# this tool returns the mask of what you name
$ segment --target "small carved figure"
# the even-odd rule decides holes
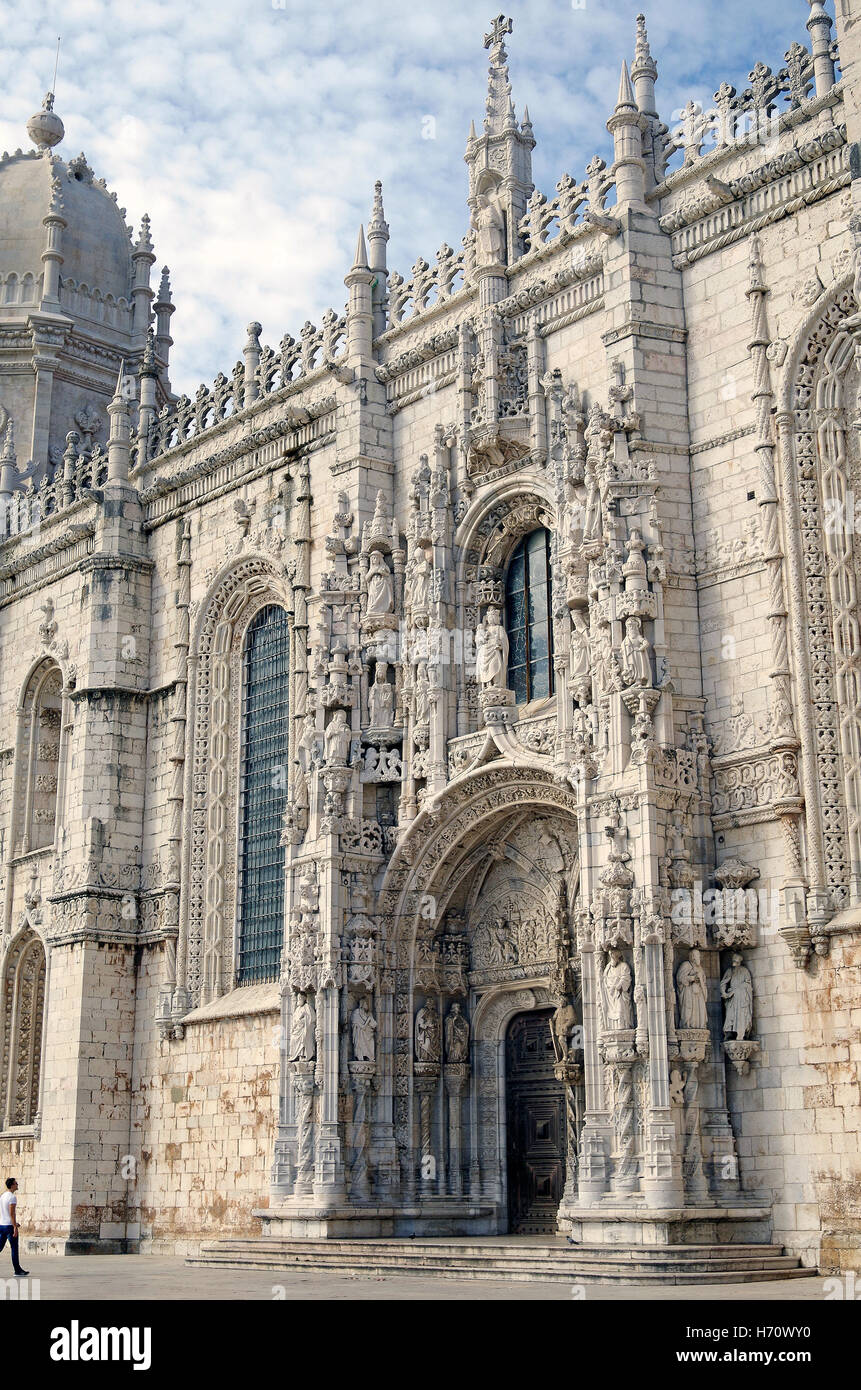
[[[695,948],[690,951],[689,959],[679,966],[676,978],[679,1008],[679,1026],[683,1029],[707,1029],[707,992],[705,972],[700,962],[700,951]]]
[[[297,747],[297,753],[302,771],[306,774],[310,772],[318,760],[319,756],[319,745],[316,727],[315,715],[311,712],[307,712],[304,718],[302,728]]]
[[[619,949],[610,949],[609,959],[603,973],[603,979],[607,1008],[607,1028],[614,1030],[631,1030],[634,1026],[632,991],[633,979],[631,969]]]
[[[576,608],[571,610],[572,629],[570,647],[570,675],[572,692],[579,698],[587,692],[591,678],[591,643],[587,623],[583,613],[580,609]]]
[[[313,1004],[306,993],[300,992],[296,996],[291,1023],[289,1051],[289,1061],[314,1061],[316,1054],[316,1014]]]
[[[429,607],[431,592],[432,568],[424,550],[419,550],[412,571],[409,588],[409,595],[410,605],[413,611],[424,611]]]
[[[448,1063],[462,1063],[468,1061],[469,1051],[469,1024],[466,1018],[462,1013],[460,1004],[456,1000],[451,1006],[445,1025],[445,1047],[446,1059]]]
[[[503,683],[506,675],[509,652],[509,639],[500,620],[500,612],[498,608],[491,606],[487,610],[483,621],[476,634],[476,676],[480,685],[494,685]]]
[[[640,617],[631,616],[626,619],[626,634],[622,642],[620,651],[622,675],[626,685],[650,686],[652,681],[650,653],[651,648],[647,639],[643,636]]]
[[[374,1035],[377,1028],[377,1021],[372,1017],[369,998],[365,996],[353,1011],[351,1017],[351,1026],[353,1046],[353,1060],[360,1062],[375,1062],[375,1039]]]
[[[440,1062],[440,1030],[439,1017],[435,1008],[430,1004],[425,1004],[417,1013],[415,1024],[415,1057],[418,1062],[429,1063]]]
[[[326,760],[328,765],[343,766],[347,764],[352,738],[352,734],[346,723],[346,711],[342,709],[337,709],[325,732],[325,738]]]
[[[388,668],[386,663],[378,661],[375,672],[375,678],[369,693],[369,711],[371,727],[380,729],[391,728],[393,720],[393,710],[394,690],[387,678]]]
[[[487,194],[479,194],[476,199],[476,207],[471,219],[471,224],[476,234],[475,252],[477,265],[481,266],[505,263],[506,255],[504,222],[498,202],[494,196]]]
[[[733,953],[730,966],[723,975],[720,984],[721,996],[725,1003],[724,1036],[741,1041],[751,1033],[753,1020],[753,991],[751,974],[740,953]]]
[[[375,550],[371,552],[368,576],[368,593],[367,612],[368,616],[389,614],[393,607],[394,594],[392,574],[381,551]]]

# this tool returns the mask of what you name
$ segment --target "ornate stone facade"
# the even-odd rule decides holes
[[[151,229],[119,242],[92,171],[53,153],[63,131],[49,104],[33,124],[36,153],[0,161],[6,218],[17,197],[31,264],[3,261],[0,498],[0,833],[2,840],[0,1143],[32,1197],[35,1239],[61,1249],[194,1248],[201,1237],[248,1229],[253,1207],[268,1230],[295,1235],[503,1232],[532,1217],[513,1159],[509,1037],[545,1037],[562,1123],[539,1218],[590,1242],[773,1238],[812,1265],[857,1266],[858,1224],[848,1197],[857,1185],[861,812],[855,500],[861,372],[861,218],[856,95],[861,39],[844,4],[838,57],[827,13],[809,0],[809,49],[794,43],[776,71],[757,63],[744,92],[721,84],[711,113],[689,104],[676,131],[659,120],[655,65],[642,19],[607,127],[613,140],[579,180],[563,173],[550,199],[531,184],[532,125],[514,114],[502,16],[490,28],[487,116],[467,139],[468,210],[463,241],[402,276],[389,268],[381,185],[346,278],[348,309],[268,348],[253,321],[239,363],[191,398],[170,392],[169,284],[150,290]],[[276,904],[275,945],[252,981],[239,968],[251,903],[246,878],[249,630],[272,604],[287,614],[289,654],[271,677],[286,697],[289,729],[270,769],[279,807]],[[92,239],[86,278],[68,223],[89,216]]]

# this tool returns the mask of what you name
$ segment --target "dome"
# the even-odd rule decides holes
[[[20,284],[25,277],[38,278],[43,271],[42,255],[47,241],[43,220],[58,197],[63,220],[61,279],[117,299],[130,299],[132,283],[131,243],[123,212],[102,181],[96,179],[83,154],[66,162],[52,151],[63,135],[63,123],[46,100],[45,107],[28,122],[28,132],[38,150],[26,152],[18,151],[0,160],[0,282],[6,284],[11,276]],[[12,302],[7,294],[0,302]]]

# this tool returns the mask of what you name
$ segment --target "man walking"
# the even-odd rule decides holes
[[[6,1191],[0,1195],[0,1252],[4,1247],[8,1238],[15,1276],[27,1277],[28,1271],[20,1267],[18,1248],[19,1244],[19,1229],[17,1221],[17,1196],[18,1184],[15,1178],[6,1178]]]

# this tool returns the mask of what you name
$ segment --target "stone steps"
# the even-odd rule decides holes
[[[188,1259],[189,1265],[331,1273],[343,1276],[376,1276],[412,1274],[436,1278],[528,1281],[659,1284],[718,1284],[809,1277],[814,1273],[777,1245],[569,1246],[558,1242],[522,1239],[477,1241],[403,1239],[337,1240],[264,1239],[258,1240],[227,1239],[204,1244],[198,1255]]]

